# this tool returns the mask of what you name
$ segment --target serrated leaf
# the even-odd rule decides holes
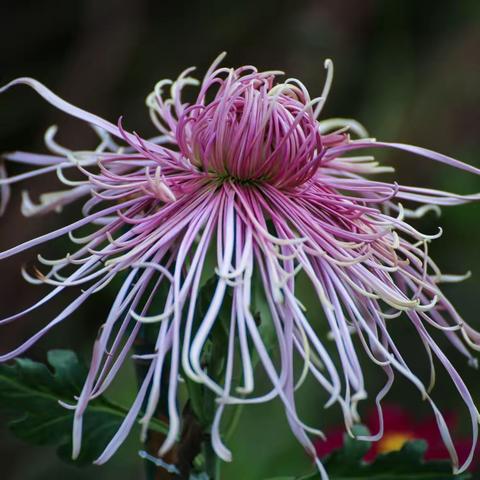
[[[60,458],[70,461],[71,449],[71,431],[73,419],[73,411],[62,407],[59,402],[74,403],[74,397],[79,394],[87,371],[74,352],[62,350],[53,350],[48,353],[48,367],[44,364],[23,358],[17,359],[13,365],[0,364],[0,406],[14,418],[9,425],[13,433],[22,440],[37,445],[57,445]],[[127,411],[126,409],[114,404],[102,396],[90,403],[84,417],[83,446],[80,456],[76,462],[80,464],[92,462],[101,452],[120,425]],[[156,419],[152,425],[152,429],[166,432],[166,427]]]

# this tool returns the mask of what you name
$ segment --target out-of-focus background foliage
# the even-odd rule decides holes
[[[0,7],[0,83],[25,74],[39,79],[69,101],[114,121],[123,114],[126,127],[147,136],[155,134],[143,101],[157,80],[175,76],[189,65],[197,65],[200,75],[219,52],[228,50],[227,65],[253,64],[262,69],[281,69],[305,82],[313,96],[320,95],[324,79],[323,59],[330,57],[335,61],[335,80],[323,115],[353,117],[364,123],[374,137],[426,146],[479,166],[480,142],[480,3],[476,0],[449,1],[419,0],[387,1],[246,0],[233,2],[228,0],[167,2],[148,0],[40,0],[4,0]],[[290,433],[280,406],[275,403],[245,411],[237,434],[231,441],[235,462],[224,470],[225,480],[254,480],[274,475],[300,473],[309,463]],[[460,273],[472,269],[473,277],[461,285],[450,286],[447,291],[466,319],[479,328],[478,302],[480,291],[480,211],[477,204],[444,210],[441,220],[430,215],[419,223],[422,229],[433,233],[440,222],[444,227],[444,235],[430,249],[445,272]],[[140,479],[141,468],[135,435],[108,466],[79,469],[61,465],[52,450],[28,447],[10,436],[3,421],[0,430],[0,456],[8,461],[2,463],[1,478],[7,480],[82,479]],[[73,148],[93,147],[94,138],[87,128],[57,112],[23,86],[0,97],[0,150],[44,150],[42,134],[50,124],[60,125],[59,140]],[[408,155],[390,152],[381,154],[381,159],[398,167],[397,178],[406,183],[428,185],[464,193],[480,191],[478,178]],[[29,353],[32,358],[43,359],[46,350],[57,347],[78,349],[88,360],[90,347],[108,304],[108,294],[97,296],[80,314],[70,318]],[[44,289],[26,284],[20,276],[19,266],[33,258],[33,251],[0,263],[0,315],[15,311],[38,298]],[[77,212],[73,209],[66,212],[62,219],[54,216],[25,220],[18,211],[21,186],[14,191],[13,202],[0,223],[0,246],[1,250],[59,225]],[[18,343],[53,314],[53,305],[31,318],[1,329],[0,346],[2,352]],[[305,391],[302,403],[307,418],[327,427],[340,423],[339,411],[323,409],[319,392],[310,385]],[[458,436],[470,435],[462,402],[440,368],[434,397],[445,410],[458,411],[464,421]],[[399,334],[399,342],[422,376],[427,375],[427,360],[411,329],[403,320],[392,326]],[[420,419],[431,414],[415,389],[400,379],[389,398],[403,405]],[[465,377],[476,398],[480,400],[480,373],[467,367],[465,360],[441,339],[441,344]],[[384,381],[379,369],[365,362],[369,387],[373,393]],[[127,400],[135,389],[135,379],[127,373],[116,391]],[[50,188],[44,181],[29,184],[33,193]]]

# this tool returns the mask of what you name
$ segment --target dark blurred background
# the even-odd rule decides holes
[[[158,79],[173,78],[190,64],[198,67],[200,76],[220,51],[227,50],[226,65],[254,64],[261,69],[281,69],[306,83],[313,97],[320,95],[324,79],[323,59],[331,57],[335,64],[335,79],[323,116],[353,117],[363,123],[373,137],[426,146],[480,167],[480,4],[477,0],[447,1],[423,0],[384,1],[246,0],[234,2],[229,0],[168,2],[143,0],[2,1],[0,5],[0,83],[25,75],[35,77],[71,102],[113,121],[123,114],[126,127],[149,137],[155,133],[143,101]],[[238,434],[232,441],[235,463],[224,469],[224,479],[241,480],[299,473],[309,463],[289,432],[279,404],[251,408],[243,415]],[[446,232],[430,249],[445,272],[460,273],[473,269],[473,277],[461,285],[450,286],[446,291],[472,326],[480,327],[478,304],[480,269],[480,211],[477,204],[443,210],[441,221],[429,215],[418,226],[432,233],[440,222]],[[58,112],[25,87],[19,87],[0,97],[0,150],[44,151],[43,134],[48,125],[59,124],[59,140],[72,148],[93,147],[94,138],[88,128]],[[106,467],[78,469],[61,465],[53,450],[29,447],[12,438],[3,421],[0,430],[0,457],[9,460],[2,463],[2,480],[85,479],[90,478],[123,480],[141,478],[141,465],[134,452],[138,449],[137,436]],[[408,184],[430,185],[462,193],[479,192],[479,178],[424,160],[395,152],[381,153],[380,158],[399,169],[396,178]],[[31,357],[42,360],[48,348],[73,348],[87,356],[108,303],[108,296],[100,296],[79,314],[74,316],[30,352]],[[43,289],[25,284],[19,273],[19,265],[33,258],[31,251],[0,265],[0,316],[17,310],[39,297]],[[11,205],[0,224],[0,250],[62,224],[66,219],[53,216],[25,220],[19,213],[20,186],[15,189]],[[0,342],[2,352],[18,343],[54,312],[46,307],[41,314],[2,330]],[[414,388],[400,380],[388,399],[409,408],[419,420],[431,415]],[[309,419],[325,426],[339,424],[339,412],[323,411],[317,391],[309,386],[303,403]],[[440,368],[435,398],[442,407],[466,417],[460,400]],[[468,368],[462,357],[440,341],[476,395],[480,399],[480,372]],[[368,385],[378,389],[384,377],[366,361]],[[135,379],[127,373],[118,393],[128,399],[135,389]],[[413,351],[411,328],[400,326],[402,346]],[[34,192],[49,190],[48,179],[27,185]],[[416,359],[420,374],[426,374],[426,357],[422,352]],[[456,434],[468,436],[468,422]],[[47,247],[43,252],[56,254]],[[75,209],[65,213],[74,216]]]

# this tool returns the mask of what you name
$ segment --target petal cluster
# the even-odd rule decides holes
[[[197,84],[196,80],[187,76],[189,69],[171,86],[171,98],[164,99],[163,91],[170,82],[165,80],[158,83],[155,90],[147,100],[153,120],[160,130],[177,144],[182,155],[201,170],[221,180],[230,179],[242,182],[265,182],[280,188],[286,188],[301,185],[318,171],[327,148],[344,140],[345,136],[340,133],[332,135],[321,135],[317,120],[330,86],[332,64],[328,61],[329,76],[322,96],[312,100],[306,88],[297,79],[288,79],[282,83],[277,82],[277,76],[283,72],[258,72],[255,67],[227,68],[215,68],[219,58],[209,70],[194,102],[190,105],[184,103],[181,98],[183,86]]]

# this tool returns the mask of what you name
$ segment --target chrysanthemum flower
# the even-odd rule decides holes
[[[405,220],[447,206],[480,199],[479,195],[466,196],[367,179],[371,175],[388,171],[369,156],[346,156],[354,151],[389,146],[479,175],[479,169],[433,151],[403,144],[378,142],[368,137],[358,122],[342,119],[318,120],[331,84],[333,67],[327,60],[327,79],[322,96],[312,100],[302,82],[291,78],[277,84],[278,71],[260,72],[250,65],[236,69],[219,67],[221,55],[200,82],[191,77],[192,68],[182,73],[176,81],[161,80],[146,101],[161,136],[148,140],[106,121],[64,101],[34,79],[20,78],[1,88],[1,93],[18,84],[28,85],[56,107],[92,125],[102,139],[96,151],[72,151],[57,144],[51,129],[45,137],[50,154],[15,152],[4,155],[6,160],[39,168],[0,180],[4,209],[8,196],[7,185],[54,171],[68,190],[44,194],[37,205],[24,193],[22,212],[28,216],[54,211],[74,201],[84,201],[80,220],[0,253],[0,260],[67,234],[76,247],[64,257],[53,261],[37,257],[48,271],[23,274],[30,282],[52,284],[51,292],[26,310],[2,320],[4,324],[31,313],[72,286],[83,286],[77,298],[24,344],[0,357],[3,362],[21,354],[116,277],[124,279],[94,345],[89,374],[75,408],[74,457],[80,449],[83,414],[90,400],[104,392],[129,354],[143,323],[159,323],[158,336],[153,352],[142,357],[151,363],[127,418],[96,463],[102,464],[114,454],[141,413],[145,432],[161,395],[168,399],[169,432],[158,454],[162,455],[172,447],[180,431],[178,385],[183,377],[212,389],[217,398],[217,409],[211,432],[213,448],[227,462],[232,457],[221,439],[221,417],[227,405],[265,402],[279,396],[293,432],[327,476],[317,458],[311,436],[322,432],[301,421],[295,403],[296,392],[308,375],[312,375],[328,394],[327,407],[337,404],[342,408],[347,431],[357,419],[357,403],[367,396],[358,350],[364,350],[387,379],[376,398],[380,429],[371,436],[377,441],[383,434],[381,402],[398,373],[410,380],[433,408],[440,432],[458,473],[470,464],[477,440],[479,411],[460,376],[430,334],[439,329],[472,364],[476,364],[466,345],[479,349],[480,334],[467,325],[439,288],[440,282],[459,280],[457,276],[443,275],[428,254],[428,243],[439,236],[420,233]],[[408,366],[390,333],[390,321],[400,315],[416,329],[432,363],[435,356],[443,366],[470,411],[473,440],[467,457],[459,461],[446,422],[430,396],[432,385],[426,386]],[[228,340],[224,345],[225,375],[220,381],[204,363],[206,345],[223,309],[229,308]],[[215,272],[216,283],[209,307],[200,315],[197,307],[200,285]],[[299,278],[309,281],[319,308],[307,312],[301,301]],[[333,361],[317,331],[321,323],[327,326],[340,362]],[[254,362],[272,383],[270,391],[259,391]],[[186,86],[199,86],[194,103],[186,103],[181,94]],[[267,344],[262,328],[268,323],[274,333],[274,345]],[[259,321],[252,304],[257,297],[265,304]],[[95,226],[94,232],[79,238],[74,233],[83,226]],[[74,168],[85,176],[81,181],[66,178]],[[293,364],[299,360],[304,364],[298,379]],[[418,209],[404,208],[404,202],[421,205]],[[159,379],[168,374],[167,392]],[[166,297],[159,293],[166,286]]]

